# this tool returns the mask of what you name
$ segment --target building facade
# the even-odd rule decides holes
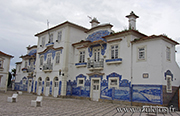
[[[5,53],[1,51],[0,52],[0,91],[5,91],[6,93],[7,89],[8,79],[9,74],[10,62],[11,58],[13,58],[13,56]]]
[[[35,66],[32,88],[32,92],[36,93],[39,95],[43,94],[43,95],[47,96],[51,95],[55,97],[60,96],[70,96],[87,98],[95,101],[104,100],[123,101],[137,103],[144,103],[166,105],[168,104],[175,92],[179,86],[180,79],[179,74],[180,70],[175,60],[175,45],[180,44],[164,35],[156,35],[148,36],[136,30],[136,20],[138,16],[131,12],[130,15],[125,16],[129,19],[129,29],[115,33],[112,29],[113,25],[109,24],[101,24],[95,17],[91,21],[91,28],[87,29],[78,25],[68,22],[63,23],[47,30],[34,35],[38,37],[38,41]],[[15,81],[18,83],[23,78],[18,76],[19,80]]]

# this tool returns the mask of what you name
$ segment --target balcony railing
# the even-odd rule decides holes
[[[51,64],[44,64],[43,67],[43,71],[47,72],[51,72],[53,69],[53,63],[49,63]]]
[[[103,69],[104,65],[104,59],[100,59],[99,61],[95,61],[94,59],[90,59],[89,61],[88,59],[88,68],[93,70],[94,69]]]

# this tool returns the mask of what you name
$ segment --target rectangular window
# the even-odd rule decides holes
[[[49,39],[49,43],[52,43],[53,41],[53,34],[50,34]]]
[[[48,55],[47,62],[47,64],[51,64],[51,55]]]
[[[44,56],[41,56],[40,59],[40,66],[44,65],[43,64],[43,60]]]
[[[3,68],[3,62],[4,61],[0,60],[0,68]]]
[[[145,47],[141,47],[139,48],[138,49],[138,60],[145,60],[146,56],[145,51]]]
[[[118,45],[112,45],[111,48],[111,59],[115,59],[118,58]]]
[[[77,81],[77,86],[84,86],[84,78],[78,78]]]
[[[26,79],[23,79],[23,85],[27,84],[26,83]]]
[[[166,49],[166,58],[169,62],[170,60],[170,48],[168,46]]]
[[[44,47],[45,43],[45,37],[43,37],[42,40],[41,45],[42,43],[42,47]]]
[[[25,61],[25,68],[27,68],[27,61]]]
[[[117,77],[109,77],[108,82],[108,88],[112,88],[113,87],[118,88],[119,87],[119,83],[117,82],[119,82],[119,78]]]
[[[117,79],[111,79],[110,85],[117,85]]]
[[[57,52],[56,55],[56,64],[59,64],[60,62],[60,52]]]
[[[21,66],[19,66],[19,68],[18,72],[20,72],[21,68]]]
[[[166,77],[167,81],[167,84],[166,89],[167,93],[172,93],[172,89],[171,80],[171,76],[167,75]]]
[[[62,35],[62,31],[59,31],[58,34],[57,39],[59,43],[61,40]]]
[[[85,51],[80,51],[79,63],[85,62]]]

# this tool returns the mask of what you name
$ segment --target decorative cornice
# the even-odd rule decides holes
[[[98,72],[95,72],[91,73],[85,73],[90,76],[95,75],[101,75],[99,76],[106,74],[104,73]]]

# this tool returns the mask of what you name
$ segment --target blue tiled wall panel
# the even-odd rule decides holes
[[[115,90],[114,99],[121,100],[125,101],[124,100],[130,101],[130,87],[120,87],[117,89],[116,87]]]
[[[163,101],[162,86],[163,85],[132,85],[133,89],[133,97],[132,101],[135,102],[140,102],[153,103],[160,104],[164,103],[161,101]]]
[[[58,94],[61,95],[61,80],[59,83],[59,90]]]

